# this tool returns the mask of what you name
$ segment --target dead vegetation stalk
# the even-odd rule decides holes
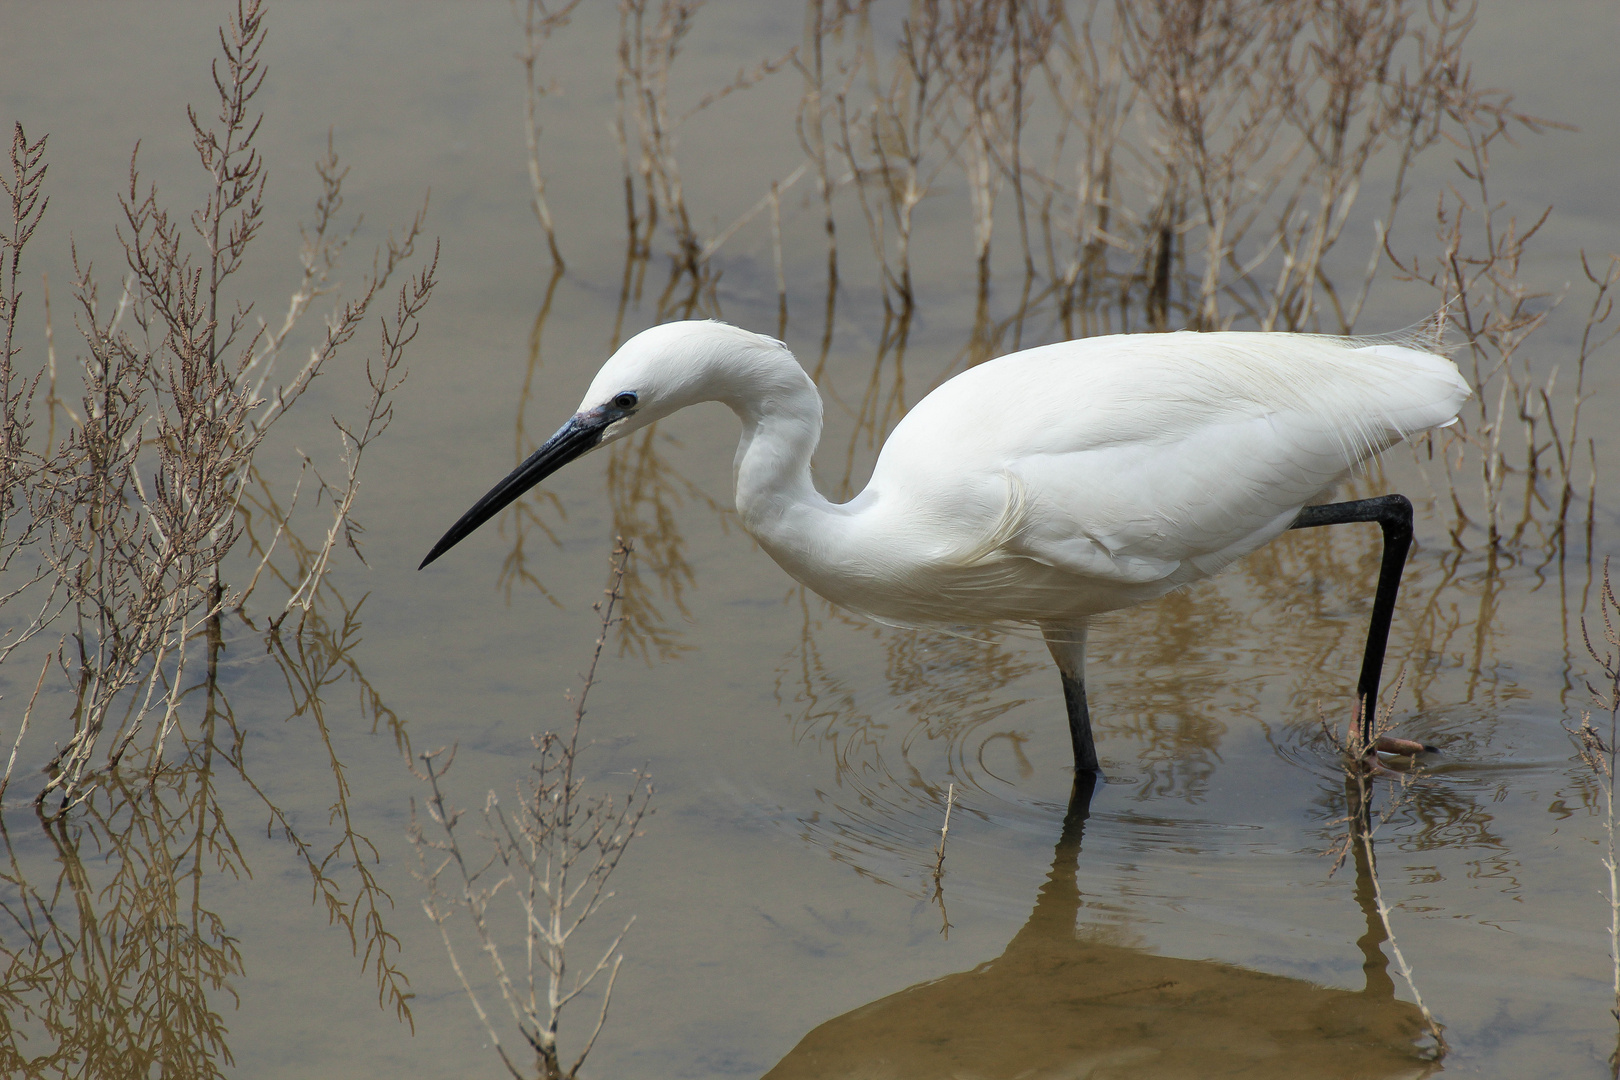
[[[1565,727],[1575,741],[1579,758],[1588,768],[1602,796],[1604,840],[1600,862],[1607,876],[1603,895],[1609,906],[1609,946],[1612,975],[1611,1015],[1620,1023],[1620,867],[1616,858],[1616,822],[1615,785],[1617,737],[1620,733],[1620,600],[1616,599],[1606,558],[1604,563],[1599,605],[1603,628],[1601,643],[1594,643],[1584,617],[1582,621],[1583,642],[1602,675],[1600,684],[1586,683],[1595,709],[1609,715],[1606,734],[1593,724],[1593,709],[1583,710],[1579,728]],[[1609,1060],[1611,1070],[1620,1076],[1620,1042]]]
[[[1449,1049],[1442,1026],[1421,996],[1413,969],[1400,946],[1392,920],[1392,907],[1386,899],[1379,877],[1374,844],[1375,832],[1403,809],[1411,799],[1414,774],[1406,769],[1396,771],[1382,765],[1374,747],[1393,729],[1395,704],[1405,677],[1402,672],[1390,697],[1390,702],[1377,712],[1370,740],[1353,719],[1342,737],[1325,716],[1321,722],[1324,733],[1337,751],[1342,765],[1348,802],[1347,813],[1335,823],[1345,825],[1345,831],[1329,854],[1335,857],[1330,873],[1335,871],[1358,849],[1366,861],[1373,903],[1393,960],[1423,1019],[1424,1025],[1434,1042],[1435,1061],[1443,1059]],[[1386,804],[1380,811],[1372,806],[1373,783],[1378,776],[1391,779]]]
[[[937,879],[942,873],[951,812],[954,802],[954,783],[948,784],[947,800],[944,818],[940,834],[940,840],[936,850],[936,861],[934,871]]]
[[[594,960],[576,973],[569,968],[569,946],[574,935],[611,895],[606,885],[648,811],[653,789],[645,772],[633,770],[624,796],[589,793],[579,758],[589,744],[581,742],[586,705],[604,645],[613,626],[631,547],[622,541],[615,547],[607,595],[594,606],[600,615],[599,632],[575,704],[571,725],[561,734],[548,731],[535,738],[536,759],[510,813],[492,790],[484,802],[481,850],[472,848],[457,831],[462,812],[447,802],[441,783],[453,760],[454,750],[420,754],[422,769],[416,773],[431,789],[423,809],[440,834],[429,839],[414,805],[409,836],[419,858],[418,876],[428,890],[423,907],[440,932],[451,963],[500,1059],[514,1078],[534,1075],[547,1080],[574,1080],[604,1027],[622,957],[618,949],[634,918],[630,919]],[[525,1071],[502,1043],[500,1030],[458,956],[450,925],[456,916],[464,916],[490,966],[490,974],[513,1025],[534,1056],[534,1072]],[[566,1067],[559,1044],[561,1013],[605,974],[595,1023]],[[503,891],[516,906],[523,928],[523,968],[510,965],[503,953],[497,902]]]
[[[541,165],[539,145],[541,132],[539,109],[543,99],[552,93],[552,87],[539,77],[539,60],[542,49],[553,34],[567,25],[572,14],[583,0],[566,0],[556,7],[543,0],[511,0],[514,13],[522,28],[524,36],[519,58],[524,68],[526,85],[525,108],[525,134],[528,168],[531,185],[531,207],[544,234],[555,268],[562,269],[564,262],[557,241],[554,220],[545,195],[545,182]]]
[[[939,907],[941,914],[941,935],[947,939],[952,925],[949,920],[944,891],[944,867],[945,851],[952,808],[954,804],[954,781],[948,785],[944,819],[940,833],[940,839],[935,852],[936,857],[932,877],[933,890],[932,899]]]
[[[205,680],[212,686],[222,639],[220,616],[243,601],[223,580],[223,567],[267,481],[255,459],[273,428],[358,331],[394,270],[413,256],[423,217],[379,254],[354,299],[336,302],[307,357],[289,373],[275,370],[311,302],[334,291],[330,278],[350,234],[337,228],[344,174],[332,147],[317,167],[323,186],[312,226],[305,232],[300,277],[283,318],[271,327],[233,287],[263,223],[268,171],[255,143],[263,118],[254,104],[266,78],[264,13],[258,0],[241,0],[219,36],[221,55],[212,68],[218,107],[211,118],[188,107],[193,146],[207,183],[200,206],[175,214],[139,173],[137,145],[119,201],[125,267],[112,303],[104,302],[96,274],[73,250],[75,321],[84,349],[79,365],[81,400],[58,439],[53,402],[49,435],[34,429],[31,409],[40,374],[51,369],[50,397],[56,399],[54,337],[46,326],[50,355],[30,379],[17,374],[18,258],[46,208],[44,138],[31,143],[16,126],[5,185],[12,212],[0,266],[4,328],[0,548],[9,628],[0,642],[0,661],[50,627],[62,634],[52,654],[74,700],[71,735],[59,743],[35,803],[57,797],[56,814],[82,802],[94,777],[114,768],[141,737],[161,752],[195,676],[192,637],[207,637]],[[285,604],[308,615],[339,540],[358,553],[359,526],[353,517],[361,454],[389,425],[392,396],[406,376],[402,358],[434,285],[432,263],[401,290],[396,312],[381,319],[382,357],[366,364],[373,394],[363,423],[336,421],[345,476],[336,484],[319,483],[335,512],[325,540]]]
[[[659,319],[719,314],[713,263],[723,243],[767,213],[772,262],[795,249],[790,188],[803,175],[815,178],[810,215],[825,244],[829,335],[840,274],[839,217],[863,222],[885,309],[903,317],[919,305],[918,252],[949,253],[953,230],[978,276],[978,306],[962,362],[973,364],[1020,340],[1027,320],[1053,310],[1066,337],[1146,330],[1236,328],[1352,334],[1392,279],[1431,286],[1478,393],[1460,425],[1418,447],[1446,469],[1456,544],[1563,551],[1588,455],[1580,454],[1587,364],[1612,346],[1620,259],[1582,256],[1585,320],[1578,354],[1559,377],[1543,351],[1525,348],[1561,299],[1527,282],[1526,258],[1546,211],[1521,216],[1491,187],[1490,154],[1519,135],[1561,126],[1517,109],[1510,94],[1475,82],[1466,51],[1477,18],[1474,0],[1346,0],[1267,0],[805,0],[802,44],[682,107],[672,99],[672,72],[703,8],[696,0],[620,0],[618,127],[630,241],[625,295],[639,290],[640,270],[659,229],[669,234],[672,280],[657,304]],[[804,160],[770,183],[760,199],[711,215],[725,225],[704,236],[678,158],[679,136],[691,122],[789,63],[801,77],[796,129]],[[1420,181],[1419,163],[1459,148],[1452,179],[1440,178],[1432,241],[1397,225]],[[1023,269],[1023,296],[1003,322],[992,318],[989,282],[998,260]],[[777,277],[779,326],[785,326],[792,266]],[[1015,243],[995,243],[1001,222],[1016,223]]]

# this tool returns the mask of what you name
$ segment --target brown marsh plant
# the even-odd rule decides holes
[[[40,376],[24,377],[16,368],[17,268],[24,247],[45,209],[43,139],[30,143],[17,126],[5,185],[12,213],[4,248],[3,438],[6,444],[0,551],[9,626],[0,661],[23,642],[65,621],[60,642],[46,662],[64,675],[75,702],[71,734],[59,744],[36,802],[55,796],[57,814],[81,802],[95,777],[116,769],[139,739],[159,751],[180,725],[200,639],[211,684],[225,612],[240,605],[259,575],[240,593],[226,586],[222,565],[245,533],[250,504],[275,505],[256,458],[271,430],[363,326],[393,273],[414,256],[422,216],[378,254],[355,296],[337,299],[304,359],[287,364],[291,336],[316,299],[335,293],[332,275],[350,234],[338,226],[344,170],[332,149],[317,166],[323,189],[304,237],[301,274],[282,317],[268,322],[232,286],[263,224],[268,171],[254,142],[263,118],[253,103],[265,80],[263,11],[258,0],[241,0],[220,37],[222,55],[212,66],[218,108],[210,118],[188,109],[193,143],[207,186],[200,206],[177,214],[141,179],[135,154],[120,201],[125,273],[116,298],[103,298],[93,269],[74,256],[75,323],[83,340],[79,409],[63,406],[65,436],[56,439],[55,352],[37,371],[50,371],[51,433],[42,441],[31,411]],[[282,611],[308,616],[339,543],[359,553],[354,507],[363,452],[389,426],[392,396],[406,375],[402,360],[434,284],[436,257],[399,290],[395,311],[380,318],[380,352],[365,365],[372,398],[362,422],[337,421],[342,474],[330,483],[305,459],[333,518],[294,576]],[[297,501],[303,478],[259,554],[269,564]],[[19,723],[19,743],[33,705]]]
[[[700,237],[689,212],[677,154],[679,130],[693,117],[736,92],[752,87],[790,62],[794,52],[740,71],[729,83],[703,96],[683,111],[677,111],[670,99],[670,79],[677,56],[704,0],[658,0],[654,11],[652,0],[619,0],[618,89],[619,110],[614,129],[621,155],[631,251],[649,255],[651,236],[662,219],[674,238],[673,264],[678,274],[689,274],[697,286],[703,266],[740,225],[775,203],[781,191],[796,182],[806,171],[802,165],[731,225],[707,241]],[[642,189],[638,199],[636,188],[638,178]]]
[[[1377,870],[1374,838],[1378,828],[1389,821],[1409,802],[1414,775],[1409,771],[1394,771],[1381,765],[1373,746],[1394,729],[1394,711],[1404,673],[1386,705],[1377,711],[1370,739],[1358,721],[1352,720],[1342,738],[1324,716],[1321,722],[1324,733],[1338,752],[1342,766],[1348,813],[1333,824],[1343,824],[1346,830],[1328,854],[1333,855],[1332,874],[1353,854],[1359,864],[1365,858],[1372,905],[1382,925],[1391,955],[1434,1042],[1435,1061],[1443,1058],[1448,1050],[1443,1027],[1423,1000],[1412,969],[1396,937],[1391,917],[1393,911],[1383,892]],[[1380,811],[1372,808],[1373,781],[1381,775],[1392,779],[1386,804]]]
[[[624,0],[620,5],[617,133],[624,175],[628,247],[614,344],[640,291],[656,234],[667,234],[672,273],[652,312],[654,319],[721,317],[719,246],[768,213],[780,326],[785,328],[796,230],[813,229],[826,247],[826,313],[813,374],[854,424],[847,452],[828,475],[855,476],[907,408],[940,378],[1023,343],[1026,334],[1071,337],[1142,330],[1247,328],[1355,334],[1396,284],[1419,281],[1433,289],[1422,306],[1445,313],[1442,331],[1477,390],[1459,425],[1416,446],[1443,473],[1457,551],[1563,553],[1583,501],[1590,524],[1597,496],[1594,445],[1582,425],[1589,367],[1612,353],[1620,260],[1583,255],[1577,354],[1564,359],[1539,344],[1562,296],[1526,280],[1543,208],[1520,214],[1491,187],[1490,157],[1518,137],[1559,126],[1521,111],[1508,93],[1478,83],[1468,61],[1476,10],[1471,0],[1350,0],[1329,5],[1307,0],[806,0],[801,43],[687,105],[677,102],[671,71],[704,22],[695,0]],[[717,210],[726,227],[704,234],[693,180],[679,168],[682,140],[701,147],[704,115],[743,109],[737,90],[757,83],[789,62],[803,87],[795,120],[803,160],[784,160],[768,191]],[[663,595],[627,582],[627,641],[664,655],[677,646],[657,607],[679,606],[690,576],[676,514],[686,501],[721,509],[684,479],[648,432],[613,450],[615,529],[639,538]],[[936,287],[952,302],[961,278],[939,268],[954,263],[976,269],[979,302],[960,352],[922,381],[904,371],[913,313]],[[840,400],[839,373],[829,370],[836,298],[866,279],[885,308],[869,375],[855,395]],[[990,279],[1016,265],[1022,276],[1012,309],[992,312]],[[838,239],[853,224],[870,239],[866,267]],[[1434,236],[1413,217],[1412,203],[1435,191]],[[814,184],[796,215],[790,187],[804,176]]]
[[[1596,710],[1609,714],[1606,733],[1592,723],[1593,710],[1584,710],[1579,728],[1564,727],[1576,741],[1579,758],[1588,768],[1601,793],[1604,834],[1601,862],[1607,876],[1603,893],[1610,907],[1609,942],[1613,984],[1612,1016],[1620,1023],[1620,866],[1616,859],[1616,825],[1615,782],[1617,737],[1620,733],[1620,616],[1620,600],[1616,599],[1605,559],[1599,604],[1603,623],[1602,648],[1595,644],[1583,619],[1582,628],[1587,649],[1603,676],[1600,685],[1587,684]],[[1620,1045],[1608,1062],[1616,1075],[1620,1075]]]
[[[0,237],[0,319],[5,329],[0,349],[0,575],[6,575],[6,583],[0,590],[0,606],[10,603],[50,577],[50,567],[42,560],[25,569],[18,557],[32,549],[45,521],[31,511],[34,485],[51,480],[48,460],[33,447],[29,433],[33,423],[32,405],[44,368],[30,378],[18,371],[15,362],[22,349],[16,342],[18,309],[23,297],[19,282],[21,255],[43,216],[50,200],[42,193],[47,167],[44,157],[46,136],[30,143],[20,122],[14,126],[5,168],[0,177],[11,210],[7,229]],[[25,642],[55,621],[61,606],[59,583],[47,583],[37,609],[20,625],[7,625],[0,633],[0,663]],[[16,564],[18,578],[10,577]]]
[[[361,419],[335,419],[340,471],[328,478],[307,458],[284,506],[264,465],[265,440],[318,376],[334,372],[342,351],[387,298],[389,279],[415,258],[422,216],[378,251],[356,294],[343,300],[334,279],[353,228],[342,224],[344,168],[331,145],[316,166],[321,190],[303,237],[300,270],[284,311],[267,320],[234,286],[264,222],[267,168],[255,145],[265,29],[261,5],[243,0],[221,32],[213,117],[187,111],[206,193],[194,210],[173,213],[132,159],[118,233],[126,261],[116,299],[105,303],[91,269],[75,260],[75,323],[83,340],[76,408],[56,395],[57,366],[47,293],[45,359],[22,374],[18,262],[45,209],[45,139],[30,141],[18,125],[3,181],[12,214],[0,250],[5,346],[0,362],[6,450],[0,476],[0,568],[6,572],[0,662],[32,638],[43,667],[15,728],[0,791],[10,782],[49,672],[60,671],[73,698],[72,723],[35,801],[62,875],[53,886],[27,882],[19,859],[10,859],[4,982],[15,1016],[32,1025],[33,1050],[0,1039],[4,1072],[186,1068],[210,1076],[231,1062],[217,1005],[241,966],[233,936],[204,898],[206,873],[250,874],[226,811],[237,790],[250,790],[311,875],[312,896],[376,975],[379,1003],[408,1023],[410,991],[384,918],[393,903],[374,872],[379,854],[350,814],[350,792],[323,700],[341,685],[358,687],[362,719],[387,727],[408,754],[403,726],[359,668],[360,602],[344,598],[327,576],[339,546],[360,552],[354,510],[363,453],[387,429],[409,346],[435,282],[432,260],[399,289],[394,310],[378,319],[379,347],[364,365],[371,396]],[[245,633],[257,636],[289,687],[289,721],[310,720],[334,776],[328,835],[319,837],[254,774],[221,670],[227,645]],[[306,481],[330,507],[309,543],[293,513]],[[257,626],[242,605],[271,579],[286,587]],[[225,581],[226,557],[246,548],[251,579],[236,589]],[[299,339],[299,325],[325,302],[320,330]]]
[[[574,935],[608,898],[607,883],[648,811],[653,788],[644,772],[633,772],[623,797],[588,792],[579,759],[589,744],[581,742],[587,700],[611,626],[632,548],[622,541],[615,547],[609,584],[595,608],[600,615],[599,632],[575,704],[571,725],[561,734],[549,731],[535,738],[536,758],[510,809],[490,790],[482,811],[484,829],[475,848],[458,831],[463,812],[447,802],[441,784],[453,761],[454,750],[419,754],[423,769],[416,774],[430,787],[425,814],[438,828],[430,839],[414,806],[409,836],[419,858],[418,876],[428,888],[423,908],[440,931],[450,962],[501,1060],[513,1077],[537,1076],[543,1080],[574,1080],[604,1027],[622,955],[618,950],[633,917],[595,960],[576,971],[570,967],[569,945]],[[533,1072],[524,1069],[503,1044],[497,1025],[462,965],[450,933],[450,922],[461,915],[470,923],[510,1019],[533,1055]],[[562,1011],[606,974],[595,1024],[568,1066],[558,1043]],[[497,923],[503,893],[516,907],[522,926],[524,967],[509,966],[502,950],[503,929]]]
[[[268,659],[286,680],[289,692],[288,727],[305,720],[315,729],[334,777],[333,799],[326,820],[282,803],[248,753],[248,723],[236,715],[226,688],[210,681],[192,700],[201,717],[175,729],[168,753],[137,747],[142,759],[101,777],[73,815],[0,820],[0,1057],[0,1071],[8,1076],[121,1075],[137,1073],[210,1077],[230,1074],[229,1009],[237,1004],[236,981],[247,974],[235,929],[216,900],[217,883],[252,876],[239,821],[243,788],[252,793],[268,832],[279,833],[310,878],[312,900],[351,941],[354,953],[375,976],[379,1007],[412,1024],[410,984],[399,964],[399,941],[385,923],[393,904],[378,875],[378,852],[351,813],[349,787],[334,737],[343,717],[328,715],[327,699],[346,686],[357,688],[373,732],[387,727],[403,743],[403,728],[360,669],[355,655],[362,628],[354,604],[328,625],[324,616],[339,603],[317,606],[295,635],[274,635]],[[41,829],[49,858],[37,859],[38,842],[20,834]]]
[[[512,0],[513,11],[523,31],[524,41],[519,57],[524,68],[527,91],[525,101],[525,131],[528,168],[531,184],[531,207],[546,238],[554,266],[561,271],[564,263],[556,238],[555,225],[546,197],[539,147],[541,128],[538,117],[539,105],[552,89],[539,78],[539,59],[542,48],[555,32],[565,27],[581,0],[564,0],[560,3],[549,4],[544,0]]]

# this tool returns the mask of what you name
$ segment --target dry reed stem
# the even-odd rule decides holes
[[[695,288],[700,288],[705,265],[733,231],[769,206],[769,193],[725,230],[705,242],[698,234],[689,212],[677,153],[680,129],[690,120],[739,91],[749,89],[794,61],[797,49],[738,72],[730,82],[706,94],[678,114],[670,99],[670,78],[677,56],[704,0],[658,0],[655,18],[649,18],[651,0],[619,0],[620,20],[618,90],[619,109],[614,129],[624,172],[627,221],[632,253],[649,254],[651,237],[661,219],[674,238],[673,265],[680,274],[692,275]],[[779,183],[784,190],[805,173],[804,165]],[[639,177],[645,212],[638,214],[636,184]]]
[[[836,223],[832,200],[835,183],[830,172],[828,145],[825,128],[828,111],[825,90],[825,41],[833,26],[839,24],[845,10],[841,3],[829,21],[825,0],[806,0],[805,47],[794,57],[793,64],[801,73],[805,85],[796,124],[800,142],[815,170],[818,194],[822,207],[822,224],[827,250],[827,271],[830,297],[837,279],[837,246]]]
[[[540,161],[539,144],[541,129],[538,112],[541,101],[553,91],[538,78],[538,64],[540,53],[545,44],[556,31],[566,26],[581,0],[563,0],[560,6],[552,8],[543,0],[520,0],[511,0],[514,13],[524,31],[524,45],[518,56],[524,68],[526,84],[525,111],[525,136],[528,168],[531,185],[531,207],[546,238],[554,266],[559,269],[565,265],[557,241],[554,221],[545,196],[545,183]]]
[[[936,850],[936,861],[934,872],[937,880],[942,873],[951,812],[954,801],[954,783],[950,783],[948,787],[946,808],[940,835],[940,841]]]
[[[413,807],[410,838],[420,861],[417,875],[429,889],[423,908],[438,927],[452,965],[498,1055],[513,1077],[526,1076],[501,1043],[499,1030],[459,960],[447,925],[457,910],[465,913],[484,953],[510,1019],[532,1051],[537,1074],[545,1080],[574,1080],[605,1025],[622,956],[618,949],[634,918],[628,921],[594,963],[570,977],[567,948],[573,935],[612,894],[605,885],[648,811],[652,789],[644,772],[634,772],[629,793],[619,802],[609,795],[587,795],[577,768],[586,703],[619,601],[631,547],[622,541],[616,547],[606,598],[595,606],[601,616],[599,632],[574,705],[572,726],[562,734],[547,731],[534,740],[538,755],[529,783],[520,786],[515,812],[509,815],[491,790],[482,810],[489,850],[473,863],[456,830],[462,812],[447,803],[440,781],[449,769],[454,750],[418,755],[424,769],[415,773],[431,787],[425,811],[444,833],[442,839],[428,839]],[[564,1068],[558,1042],[561,1012],[605,974],[601,1005],[594,1023],[572,1063]],[[514,899],[525,927],[525,971],[516,971],[505,963],[492,924],[493,903],[503,890]],[[441,878],[453,867],[457,886],[445,887]]]
[[[940,932],[948,941],[948,932],[952,925],[949,921],[943,887],[945,849],[952,807],[954,803],[954,783],[949,783],[948,787],[945,814],[936,851],[936,861],[933,870],[933,900],[940,907],[942,923]]]
[[[50,500],[57,479],[50,459],[31,446],[32,410],[42,373],[26,379],[16,368],[16,359],[23,349],[17,344],[16,331],[23,294],[19,283],[22,254],[48,207],[49,199],[44,193],[46,136],[30,143],[20,122],[13,129],[6,168],[0,172],[0,183],[10,203],[10,219],[0,238],[0,322],[5,327],[0,342],[0,575],[14,575],[0,594],[0,608],[30,593],[32,615],[0,632],[0,664],[20,646],[53,624],[66,608],[60,582],[47,560],[35,558],[27,565],[46,522],[37,511]],[[43,582],[42,597],[34,591]]]
[[[1186,0],[1084,5],[1077,23],[1063,4],[918,2],[910,5],[891,55],[872,35],[874,0],[836,7],[810,0],[799,135],[821,183],[831,275],[836,263],[827,145],[832,142],[846,160],[886,284],[904,305],[916,302],[909,274],[915,211],[951,161],[963,168],[972,220],[970,247],[985,287],[998,189],[1006,182],[1013,191],[1026,279],[1035,274],[1030,202],[1037,202],[1049,275],[1062,286],[1065,319],[1076,302],[1092,306],[1120,280],[1154,325],[1168,326],[1174,307],[1200,328],[1219,328],[1242,316],[1263,327],[1309,328],[1319,321],[1317,290],[1321,289],[1346,332],[1364,304],[1413,160],[1454,127],[1530,122],[1497,97],[1472,88],[1458,58],[1472,15],[1457,1],[1434,4],[1426,26],[1413,26],[1408,4],[1371,0],[1335,6],[1226,0],[1214,5]],[[1385,222],[1377,227],[1363,276],[1346,304],[1323,272],[1350,219],[1368,163],[1393,152],[1397,164]],[[1048,167],[1030,165],[1023,143],[1030,116],[1044,111],[1058,121]],[[1072,256],[1062,256],[1058,225],[1071,220]],[[839,137],[829,141],[822,125],[836,116]],[[1416,51],[1416,71],[1394,62]],[[842,88],[829,87],[828,70],[843,74]]]
[[[0,803],[3,803],[4,794],[8,788],[21,744],[27,732],[35,704],[51,665],[51,658],[47,656],[27,706],[24,710],[3,775],[0,775]]]
[[[160,753],[179,724],[193,664],[185,641],[200,630],[209,636],[205,682],[212,702],[220,617],[243,600],[221,581],[221,563],[244,533],[249,488],[262,480],[254,460],[268,433],[353,336],[390,273],[411,257],[422,218],[377,256],[359,298],[339,305],[305,361],[277,386],[275,362],[313,300],[332,291],[330,276],[349,237],[335,228],[344,174],[331,144],[317,169],[322,185],[314,226],[305,232],[301,273],[283,318],[273,328],[230,290],[262,225],[267,171],[254,142],[263,119],[253,104],[267,77],[260,53],[266,32],[260,3],[241,0],[219,36],[221,56],[212,69],[218,108],[211,120],[188,108],[197,163],[208,179],[200,205],[192,213],[172,214],[153,186],[142,187],[136,148],[120,203],[126,271],[114,306],[104,309],[92,269],[74,260],[77,319],[87,353],[80,360],[83,402],[57,439],[55,350],[47,307],[50,430],[42,446],[28,414],[38,376],[24,387],[14,379],[17,258],[43,211],[44,145],[14,131],[11,174],[2,179],[14,210],[0,265],[0,312],[7,328],[0,382],[5,404],[0,434],[7,444],[0,470],[0,570],[23,558],[36,563],[0,596],[3,605],[39,586],[25,619],[0,641],[0,663],[24,640],[65,619],[70,623],[56,660],[76,699],[72,736],[60,743],[36,803],[58,794],[57,815],[82,802],[94,777],[114,770],[153,720],[148,748]],[[308,617],[339,537],[358,553],[358,526],[352,515],[361,452],[388,426],[391,395],[405,375],[401,358],[432,287],[431,266],[402,295],[396,320],[383,323],[382,358],[366,368],[374,392],[367,421],[353,428],[338,422],[346,475],[342,490],[328,489],[337,511],[326,541],[291,597]],[[26,500],[12,481],[27,472]]]
[[[392,397],[409,374],[403,365],[404,351],[420,330],[420,316],[437,282],[434,276],[439,260],[439,247],[436,243],[430,263],[400,289],[397,307],[392,323],[386,318],[380,320],[380,357],[366,360],[366,375],[371,391],[365,423],[357,431],[333,417],[343,449],[344,476],[341,489],[328,485],[312,462],[305,461],[318,480],[321,491],[331,498],[333,519],[323,543],[301,581],[286,602],[284,613],[296,606],[308,613],[329,567],[331,555],[340,535],[349,549],[364,563],[357,535],[363,530],[352,514],[358,493],[361,458],[367,448],[389,428],[393,414]],[[402,246],[408,255],[422,223],[420,215]]]
[[[1609,729],[1606,739],[1592,723],[1592,710],[1584,710],[1579,728],[1564,727],[1576,743],[1578,756],[1590,771],[1603,795],[1604,846],[1601,860],[1607,879],[1604,897],[1610,908],[1609,932],[1613,998],[1609,1011],[1620,1024],[1620,865],[1617,861],[1615,788],[1617,746],[1620,742],[1620,603],[1614,591],[1606,557],[1603,568],[1598,610],[1603,623],[1602,645],[1594,644],[1584,615],[1581,622],[1583,642],[1602,675],[1601,685],[1586,683],[1594,706],[1609,715]],[[1609,1060],[1611,1069],[1620,1075],[1620,1041]]]
[[[1335,872],[1358,845],[1367,861],[1374,902],[1393,959],[1435,1044],[1436,1060],[1443,1059],[1448,1050],[1443,1027],[1421,997],[1413,969],[1400,946],[1391,917],[1393,909],[1386,900],[1379,880],[1374,844],[1376,830],[1391,819],[1411,798],[1412,771],[1395,772],[1378,764],[1375,744],[1393,729],[1394,708],[1405,678],[1404,671],[1398,676],[1387,705],[1377,710],[1370,741],[1364,736],[1359,719],[1353,717],[1342,737],[1324,716],[1320,723],[1325,734],[1338,753],[1351,803],[1345,816],[1333,823],[1346,825],[1345,833],[1328,853],[1334,857],[1329,873]],[[1378,775],[1392,778],[1387,805],[1375,814],[1372,808],[1372,783]]]

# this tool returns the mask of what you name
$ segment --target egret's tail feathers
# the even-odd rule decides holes
[[[1405,328],[1381,334],[1356,335],[1340,339],[1351,348],[1360,348],[1384,345],[1394,345],[1428,354],[1447,355],[1462,343],[1448,336],[1449,313],[1453,299],[1419,322]]]
[[[1473,392],[1453,362],[1445,356],[1407,345],[1385,343],[1360,347],[1356,351],[1396,363],[1406,370],[1400,384],[1400,401],[1391,403],[1388,420],[1403,438],[1434,428],[1448,426],[1455,422],[1458,411]]]

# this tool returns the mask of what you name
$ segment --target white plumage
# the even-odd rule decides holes
[[[735,464],[737,511],[745,528],[788,573],[833,602],[884,620],[908,624],[1033,624],[1042,627],[1064,672],[1079,681],[1086,617],[1148,600],[1216,572],[1290,528],[1301,512],[1372,455],[1414,434],[1451,422],[1470,391],[1450,360],[1415,348],[1296,334],[1235,332],[1122,335],[1053,344],[999,357],[952,378],[919,402],[889,435],[865,490],[845,504],[830,503],[813,487],[810,462],[823,425],[820,393],[785,345],[773,339],[716,322],[678,322],[652,328],[627,341],[602,367],[570,423],[456,523],[423,565],[566,461],[693,403],[717,399],[734,409],[744,426]]]

